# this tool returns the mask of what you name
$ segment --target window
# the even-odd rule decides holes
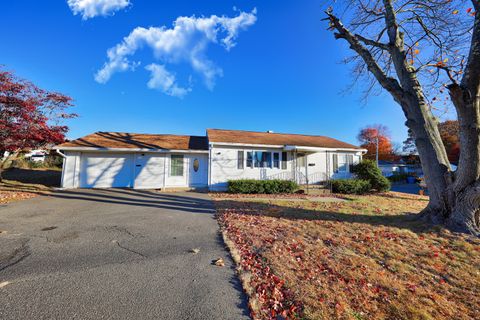
[[[246,163],[247,161],[247,167],[253,168],[253,152],[247,152],[247,158]]]
[[[276,152],[274,153],[273,154],[273,167],[276,168],[280,168],[280,154]]]
[[[199,169],[199,161],[198,159],[194,159],[193,164],[194,173],[195,171],[196,173]]]
[[[282,168],[283,170],[287,169],[287,152],[282,152]]]
[[[347,160],[348,162],[347,155],[343,154],[339,154],[341,155],[336,155],[337,157],[337,171],[335,172],[347,172],[348,165]]]
[[[338,171],[338,154],[333,154],[333,172],[337,173]]]
[[[170,175],[173,176],[183,176],[183,175],[184,167],[183,169],[184,163],[184,156],[182,155],[171,155],[170,171]]]
[[[347,162],[348,168],[349,170],[347,171],[352,172],[352,170],[354,163],[353,164],[354,156],[352,155],[348,155],[346,156],[347,158]]]
[[[237,165],[237,169],[244,169],[244,151],[242,150],[243,151],[238,151]]]
[[[303,154],[298,154],[297,159],[297,163],[298,167],[305,167],[306,163],[306,156]]]
[[[272,167],[271,158],[271,152],[257,151],[255,151],[254,154],[254,165],[255,167],[264,168],[270,168]]]

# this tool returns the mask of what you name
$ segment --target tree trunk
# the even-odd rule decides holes
[[[423,96],[423,92],[419,88],[411,93],[409,93],[401,105],[407,119],[406,126],[413,132],[423,171],[425,180],[429,190],[429,203],[425,210],[421,213],[421,218],[431,223],[438,224],[445,223],[446,219],[449,215],[450,208],[447,190],[451,183],[451,177],[450,166],[447,154],[443,145],[438,128],[438,122],[429,109]]]
[[[417,72],[408,61],[405,49],[404,34],[398,24],[392,0],[383,0],[386,31],[389,39],[389,44],[364,38],[356,34],[352,34],[330,10],[326,11],[331,27],[337,30],[335,39],[345,39],[353,50],[362,58],[367,67],[382,87],[390,93],[396,102],[400,104],[407,119],[406,124],[414,135],[430,197],[429,204],[422,212],[421,218],[431,223],[447,225],[451,230],[480,235],[480,13],[480,2],[472,0],[476,13],[469,56],[461,84],[459,84],[450,76],[453,83],[449,87],[450,95],[457,111],[460,128],[460,142],[461,148],[459,164],[456,172],[452,173],[447,154],[439,133],[438,124],[426,101],[422,87],[417,77]],[[391,77],[378,63],[371,52],[363,44],[389,53],[397,78]]]
[[[457,84],[453,84],[448,87],[452,101],[456,108],[460,127],[460,144],[461,150],[458,168],[455,174],[453,183],[448,191],[452,209],[447,224],[452,230],[480,235],[480,124],[480,89],[477,84],[471,88]]]

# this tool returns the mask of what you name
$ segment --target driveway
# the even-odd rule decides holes
[[[249,319],[245,298],[231,262],[219,234],[212,203],[206,194],[192,193],[159,193],[148,191],[114,189],[110,190],[87,190],[65,191],[0,206],[0,319]],[[212,259],[223,258],[227,266],[219,267],[212,265]],[[195,248],[200,249],[197,254],[190,252]]]

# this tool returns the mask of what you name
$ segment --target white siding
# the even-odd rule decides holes
[[[246,152],[251,151],[257,151],[278,152],[281,154],[282,150],[280,149],[245,148],[231,147],[217,147],[215,146],[211,148],[211,159],[210,164],[211,168],[210,177],[210,189],[216,191],[226,190],[228,180],[245,179],[253,179],[282,178],[283,175],[287,176],[291,176],[293,168],[292,169],[291,154],[292,153],[288,152],[287,170],[281,169],[281,162],[280,164],[280,168],[251,168],[246,166],[246,161],[247,157]],[[238,169],[238,151],[244,151],[244,169]]]
[[[325,181],[330,179],[351,178],[350,167],[346,165],[346,170],[342,172],[333,172],[333,155],[337,154],[341,160],[346,155],[353,155],[353,164],[359,163],[361,156],[361,152],[342,152],[324,151],[312,153],[306,153],[306,167],[298,168],[295,174],[295,169],[294,152],[287,152],[287,169],[285,170],[274,168],[251,168],[246,166],[247,152],[252,151],[282,152],[282,149],[225,147],[214,146],[211,149],[210,174],[210,189],[214,191],[222,191],[226,189],[228,180],[245,179],[257,179],[259,180],[277,178],[282,179],[292,179],[296,174],[299,183],[306,183],[305,177],[308,177],[309,183],[313,184]],[[238,169],[238,151],[244,151],[244,169]]]
[[[78,186],[78,178],[80,158],[80,152],[65,152],[65,157],[63,163],[61,184],[62,188],[74,188]]]
[[[135,168],[134,189],[159,189],[164,187],[165,154],[159,154],[137,153],[135,156]]]

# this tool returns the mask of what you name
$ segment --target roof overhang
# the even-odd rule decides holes
[[[164,149],[160,149],[138,148],[106,148],[84,147],[55,147],[56,150],[69,151],[74,151],[83,152],[87,151],[94,152],[119,152],[126,153],[131,152],[154,153],[208,153],[208,150],[190,150]]]
[[[283,149],[284,147],[284,145],[277,145],[261,144],[239,143],[219,142],[210,142],[209,144],[212,146],[216,145],[221,146],[231,146],[246,147],[250,147],[269,148],[276,148]]]
[[[303,146],[289,145],[279,145],[257,144],[236,143],[222,142],[210,142],[210,146],[223,146],[246,147],[270,148],[281,149],[287,151],[295,151],[316,152],[335,151],[356,152],[360,152],[364,155],[367,151],[366,149],[346,148],[338,148],[316,147]]]
[[[346,148],[333,148],[319,147],[299,146],[289,145],[285,145],[283,150],[290,151],[295,151],[316,152],[334,151],[355,152],[360,152],[363,154],[367,152],[367,150],[366,149]]]

